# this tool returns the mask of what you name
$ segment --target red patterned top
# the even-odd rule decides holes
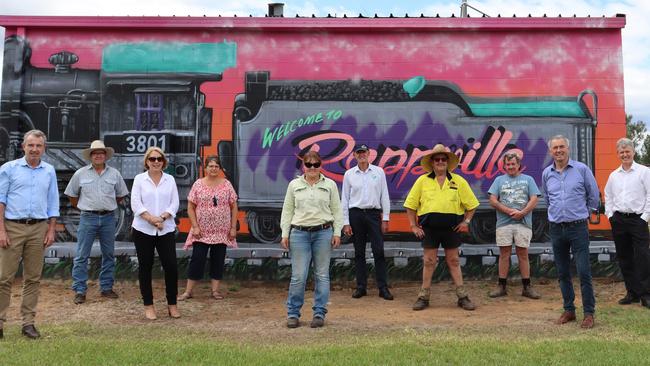
[[[230,240],[228,236],[231,226],[231,204],[237,201],[237,195],[231,183],[227,180],[215,186],[211,187],[207,186],[202,179],[198,179],[193,185],[188,195],[188,200],[196,205],[195,209],[197,221],[201,234],[201,238],[194,238],[190,230],[184,246],[185,249],[191,248],[193,242],[198,241],[208,244],[225,244],[229,247],[237,248],[236,239]],[[216,207],[214,204],[216,198]]]

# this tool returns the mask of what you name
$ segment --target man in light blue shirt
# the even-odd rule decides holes
[[[0,169],[0,243],[0,339],[3,334],[3,327],[10,302],[12,283],[22,258],[23,266],[23,287],[21,312],[23,322],[22,335],[32,339],[39,338],[40,334],[34,325],[45,248],[49,247],[55,240],[56,219],[59,215],[59,195],[54,167],[40,159],[46,149],[46,135],[40,130],[31,130],[25,134],[22,146],[25,153],[24,157],[4,164]]]
[[[593,327],[594,323],[595,300],[593,288],[589,255],[589,243],[588,220],[591,210],[597,210],[599,203],[599,190],[595,179],[590,169],[584,164],[569,158],[569,140],[560,134],[549,139],[549,152],[553,159],[553,163],[544,170],[542,176],[542,186],[548,206],[548,217],[554,257],[563,301],[564,312],[558,320],[556,324],[563,324],[576,320],[574,301],[575,297],[570,267],[571,254],[573,254],[575,261],[581,288],[584,317],[581,327],[588,329]]]

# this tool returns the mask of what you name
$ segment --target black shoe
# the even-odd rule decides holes
[[[641,305],[645,307],[650,309],[650,297],[645,297],[641,298]]]
[[[24,336],[31,339],[35,339],[40,338],[40,334],[34,325],[27,325],[23,327],[21,332],[23,336]]]
[[[360,298],[367,295],[367,293],[366,289],[360,288],[356,288],[352,295],[353,298]]]
[[[640,299],[635,295],[630,292],[626,292],[628,293],[622,298],[618,301],[618,304],[623,305],[627,305],[635,303],[638,303]]]
[[[310,327],[313,328],[318,328],[323,327],[324,323],[324,319],[321,317],[316,316],[316,317],[313,318],[310,324]]]
[[[86,295],[83,293],[76,293],[73,301],[75,305],[76,304],[81,304],[85,303],[86,299]]]
[[[379,297],[381,297],[386,300],[393,300],[394,298],[393,296],[388,289],[389,288],[383,288],[379,289]]]
[[[101,294],[102,297],[113,299],[117,299],[119,297],[117,293],[115,293],[111,288],[110,290],[102,291]]]

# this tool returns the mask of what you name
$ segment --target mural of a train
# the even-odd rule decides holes
[[[198,90],[203,81],[220,81],[222,75],[215,71],[214,62],[206,61],[202,65],[190,64],[183,53],[183,48],[192,53],[198,53],[207,60],[219,53],[228,52],[228,44],[196,44],[192,45],[144,43],[134,44],[116,44],[104,50],[102,70],[81,70],[73,67],[78,58],[73,52],[63,51],[51,55],[49,61],[54,68],[37,68],[30,64],[31,47],[24,39],[13,36],[5,39],[5,49],[2,102],[2,113],[0,117],[0,164],[23,155],[20,146],[23,133],[34,128],[44,131],[48,137],[48,147],[44,160],[55,166],[61,191],[75,171],[88,163],[81,159],[81,150],[88,146],[88,141],[100,138],[117,151],[110,164],[119,169],[130,187],[134,177],[142,171],[142,156],[149,146],[160,146],[169,156],[168,173],[174,174],[184,208],[189,189],[198,176],[202,148],[210,144],[211,110],[204,107],[205,96]],[[76,235],[79,212],[71,207],[65,196],[61,195],[62,218],[58,221],[66,228],[60,232],[62,240],[73,239]],[[132,217],[128,201],[119,208],[118,237],[126,238]],[[160,61],[174,51],[179,63],[168,60],[161,66]]]
[[[545,140],[560,133],[570,138],[572,158],[585,162],[593,170],[601,188],[615,164],[614,141],[625,134],[620,29],[625,25],[625,17],[556,19],[366,19],[208,18],[14,17],[0,16],[0,26],[6,26],[0,119],[0,164],[21,156],[20,143],[24,132],[35,127],[48,134],[48,149],[44,159],[56,167],[62,191],[73,172],[84,164],[80,153],[93,139],[101,138],[117,152],[109,164],[119,169],[128,183],[142,170],[142,153],[152,144],[163,148],[170,158],[169,172],[175,176],[183,202],[192,183],[202,174],[201,161],[206,155],[218,153],[238,193],[241,212],[239,233],[250,234],[255,242],[268,243],[278,241],[280,208],[288,182],[300,172],[299,156],[307,150],[318,150],[324,158],[324,173],[340,184],[345,170],[355,164],[351,152],[355,143],[366,143],[371,149],[371,160],[386,170],[393,212],[389,230],[394,239],[412,240],[401,204],[417,176],[423,173],[418,161],[435,143],[443,143],[460,157],[459,171],[469,182],[482,203],[467,240],[474,243],[493,242],[495,216],[485,193],[495,176],[503,173],[500,156],[513,149],[522,154],[525,171],[540,183],[541,171],[550,163]],[[78,214],[62,195],[59,240],[74,241]],[[535,241],[546,239],[545,207],[542,202],[534,213]],[[128,204],[120,208],[117,235],[127,241],[131,215]],[[181,233],[188,230],[187,218],[182,210],[178,220]],[[590,227],[594,234],[608,229],[607,221]]]

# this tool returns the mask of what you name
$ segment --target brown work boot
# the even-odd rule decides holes
[[[501,284],[497,285],[497,288],[489,293],[489,297],[493,298],[502,297],[507,295],[506,286],[500,285]]]
[[[581,324],[581,328],[586,329],[590,329],[594,327],[594,316],[591,314],[586,314]]]
[[[576,319],[576,317],[575,312],[568,311],[564,311],[560,318],[557,321],[556,319],[556,324],[560,325],[565,324],[569,322],[577,320]]]
[[[421,288],[419,292],[418,297],[416,301],[413,306],[413,310],[417,311],[422,310],[429,306],[430,292],[430,288]]]
[[[476,307],[473,303],[469,298],[468,296],[464,296],[466,297],[459,298],[457,303],[459,307],[460,307],[465,310],[472,311],[476,309]]]
[[[530,286],[524,286],[523,290],[522,291],[522,296],[532,299],[540,299],[541,297],[541,295],[532,288],[532,286],[528,285]]]

